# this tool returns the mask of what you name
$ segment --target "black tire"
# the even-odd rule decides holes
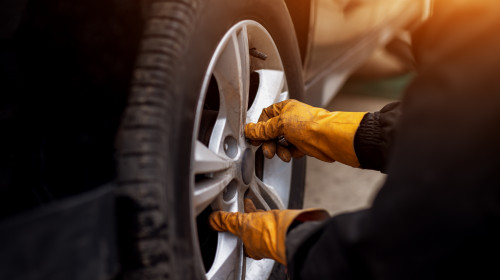
[[[124,279],[205,279],[205,273],[197,244],[195,224],[191,219],[190,169],[191,151],[196,109],[205,73],[213,53],[222,37],[228,29],[241,20],[250,19],[262,24],[272,36],[280,53],[288,83],[290,98],[303,99],[302,66],[292,23],[284,2],[280,0],[257,0],[253,1],[227,0],[165,0],[152,3],[146,25],[136,64],[128,106],[124,115],[119,135],[118,170],[119,196],[118,200],[119,234]],[[293,161],[293,184],[288,207],[298,208],[302,206],[304,187],[305,159]]]

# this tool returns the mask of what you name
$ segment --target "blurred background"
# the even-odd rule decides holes
[[[307,161],[305,200],[304,208],[318,207],[326,209],[332,215],[369,207],[376,193],[385,181],[385,175],[378,171],[357,169],[336,162],[328,163],[309,157]],[[376,51],[368,61],[348,80],[339,93],[326,108],[331,111],[365,111],[372,112],[377,111],[387,104],[399,100],[402,96],[405,89],[414,77],[414,73],[408,69],[408,64],[384,49]]]

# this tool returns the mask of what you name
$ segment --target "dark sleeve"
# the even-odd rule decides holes
[[[344,214],[332,218],[319,227],[312,227],[306,238],[295,244],[295,253],[288,256],[288,270],[294,279],[498,279],[500,274],[497,268],[500,261],[500,176],[499,168],[500,148],[500,35],[500,2],[489,0],[436,0],[435,15],[416,35],[415,44],[416,57],[420,67],[418,76],[408,88],[400,106],[403,112],[396,125],[396,135],[386,164],[387,178],[368,210]],[[290,238],[295,239],[295,228],[290,233]]]
[[[394,102],[385,106],[378,112],[366,114],[362,120],[355,136],[354,143],[355,151],[362,168],[377,170],[384,172],[386,167],[390,152],[393,143],[397,122],[401,114],[401,106],[400,102]]]
[[[326,221],[318,222],[318,221],[302,223],[289,231],[286,241],[288,272],[291,279],[369,279],[367,273],[361,265],[361,261],[349,247],[349,240],[357,238],[359,235],[357,224],[368,210],[364,210],[353,213],[341,215]]]

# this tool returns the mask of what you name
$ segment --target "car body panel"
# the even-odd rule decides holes
[[[400,32],[429,16],[431,5],[431,0],[310,0],[308,11],[302,7],[303,12],[309,12],[308,23],[308,32],[306,37],[303,33],[303,25],[297,35],[304,65],[304,80],[306,84],[306,101],[315,106],[324,106],[330,101],[346,79],[375,49],[386,44]],[[300,21],[296,20],[298,14],[292,9],[298,5],[293,1],[287,1],[287,5],[292,7],[291,15],[294,20],[294,24],[303,24],[304,18]]]
[[[319,0],[313,0],[312,3],[313,8],[311,8],[313,25],[311,32],[309,53],[304,66],[305,70],[305,80],[310,81],[330,63],[347,53],[351,47],[369,32],[368,24],[371,20],[373,7],[369,5],[345,6],[341,1]]]

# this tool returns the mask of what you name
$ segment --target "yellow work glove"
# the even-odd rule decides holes
[[[285,242],[288,229],[292,222],[297,221],[301,222],[322,220],[330,217],[326,211],[317,209],[295,210],[283,210],[255,211],[255,207],[250,199],[245,199],[245,211],[250,213],[231,212],[217,211],[212,213],[209,218],[210,226],[217,231],[228,231],[240,238],[243,242],[247,256],[258,260],[264,258],[269,258],[286,265],[286,246]]]
[[[280,158],[287,162],[293,157],[300,157],[305,154],[327,162],[337,161],[358,168],[360,165],[354,150],[354,138],[357,130],[366,112],[333,112],[320,108],[313,107],[295,100],[287,100],[268,107],[263,110],[258,123],[250,123],[245,126],[246,137],[255,145],[262,145],[263,153],[267,158],[271,158],[277,153]],[[286,147],[276,144],[281,136],[291,145]]]

